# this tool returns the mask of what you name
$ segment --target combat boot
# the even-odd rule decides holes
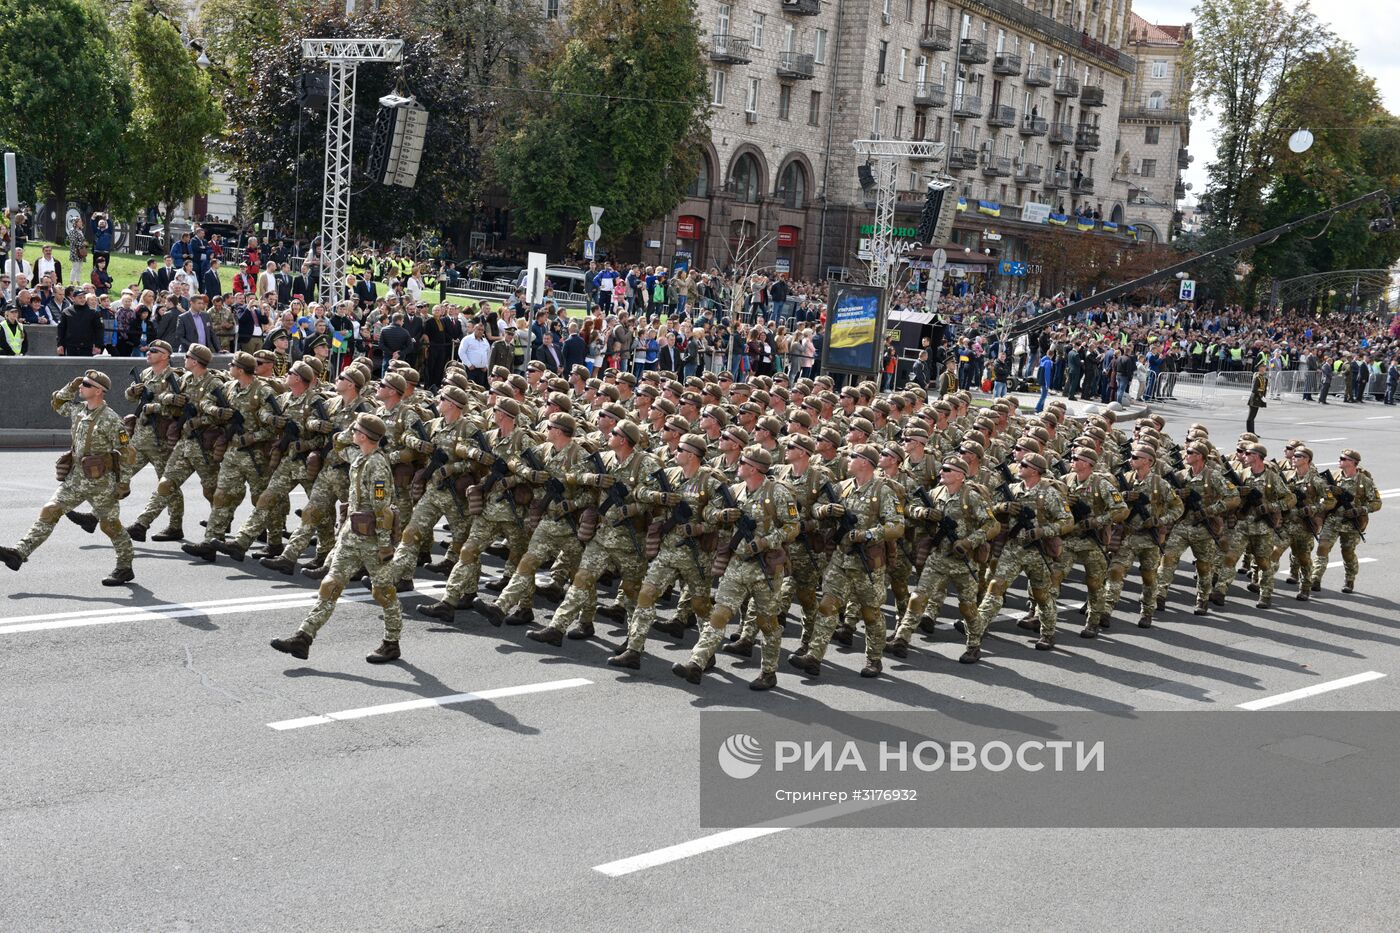
[[[1033,644],[1036,651],[1048,651],[1053,649],[1055,642],[1053,636],[1043,635]]]
[[[624,606],[619,603],[614,603],[610,604],[597,606],[596,614],[614,621],[625,621],[626,617],[626,610]]]
[[[283,639],[273,639],[270,643],[272,647],[280,652],[286,653],[298,659],[305,660],[309,658],[309,652],[312,642],[312,638],[299,630],[289,638]]]
[[[147,538],[148,525],[140,522],[136,522],[126,528],[128,535],[133,541],[141,542],[145,542]]]
[[[566,637],[572,640],[585,640],[594,636],[595,632],[594,625],[590,622],[579,621],[573,624],[567,631]]]
[[[551,579],[549,583],[536,589],[537,594],[551,600],[557,601],[562,600],[567,590],[567,585]]]
[[[119,567],[101,581],[102,585],[112,587],[123,585],[131,582],[135,579],[133,570],[129,567]]]
[[[366,656],[366,661],[373,664],[382,664],[401,659],[401,653],[398,642],[385,640],[372,652]]]
[[[1028,613],[1017,620],[1016,625],[1020,629],[1037,633],[1040,629],[1038,618],[1034,613]]]
[[[1167,604],[1167,598],[1164,596],[1158,596],[1156,599],[1155,607],[1157,611],[1165,611]]]
[[[485,583],[482,587],[491,593],[499,593],[503,591],[508,584],[510,578],[510,574],[503,572],[500,576]]]
[[[658,620],[653,622],[652,627],[655,630],[675,638],[679,638],[683,637],[685,631],[685,627],[684,623],[677,620],[673,620],[668,622]]]
[[[860,672],[861,678],[873,678],[877,677],[882,673],[883,667],[881,660],[867,660],[867,662]]]
[[[953,629],[959,634],[966,635],[966,622],[962,619],[958,619],[953,622]]]
[[[1225,597],[1223,593],[1214,592],[1209,595],[1208,600],[1210,604],[1218,606],[1225,606]]]
[[[924,634],[929,635],[934,634],[936,630],[936,621],[934,617],[927,615],[921,617],[918,626],[919,630]]]
[[[449,557],[441,560],[437,562],[428,564],[424,569],[428,572],[437,575],[448,576],[456,564],[456,560]]]
[[[1310,588],[1305,582],[1295,595],[1295,599],[1299,601],[1309,601],[1310,596],[1309,592]]]
[[[895,638],[888,643],[886,647],[886,653],[894,657],[903,659],[908,657],[909,643],[902,638]]]
[[[289,575],[293,574],[296,568],[296,563],[291,559],[285,556],[278,556],[276,557],[264,557],[259,560],[260,564],[266,568],[276,571],[285,575]]]
[[[1112,620],[1112,614],[1107,612],[1101,616],[1098,624],[1100,629],[1107,630],[1111,628]]]
[[[216,542],[212,545],[216,550],[228,556],[236,562],[243,562],[246,557],[246,549],[235,540],[233,541],[224,541]]]
[[[563,640],[563,633],[556,629],[547,627],[534,629],[527,632],[526,637],[534,641],[550,645],[556,647],[561,647]]]
[[[325,565],[317,566],[311,565],[301,569],[301,574],[308,579],[316,580],[320,580],[329,574],[329,567]]]
[[[1208,608],[1209,604],[1209,600],[1198,600],[1193,611],[1194,614],[1198,616],[1204,616],[1208,614],[1209,610]]]
[[[1267,609],[1271,608],[1271,597],[1261,597],[1255,604],[1256,608],[1263,609]]]
[[[789,665],[801,671],[811,678],[819,677],[821,672],[821,662],[809,653],[805,653],[799,656],[795,654],[789,656]]]
[[[854,629],[848,626],[843,625],[834,630],[832,635],[831,640],[847,647],[853,646],[854,638]]]
[[[178,526],[170,525],[165,529],[151,536],[151,540],[155,542],[165,542],[182,541],[184,538],[183,530]],[[140,526],[143,530],[144,535],[145,526]]]
[[[1251,582],[1247,584],[1246,588],[1248,592],[1256,594],[1260,592],[1260,586],[1255,582],[1251,581]]]
[[[454,622],[457,608],[454,604],[444,599],[425,605],[420,606],[416,609],[420,615],[438,619],[450,623]]]
[[[720,650],[727,654],[747,659],[751,657],[755,644],[753,640],[745,638],[740,638],[731,642],[721,646]]]
[[[608,658],[607,663],[610,666],[635,670],[639,670],[641,666],[640,662],[642,657],[641,653],[631,649],[624,649],[617,654]]]
[[[1349,594],[1354,592],[1355,579],[1347,579],[1341,589],[1341,593]]]
[[[504,624],[511,626],[518,626],[530,624],[534,623],[534,614],[532,608],[525,607],[516,610],[504,618]]]
[[[470,610],[475,612],[483,617],[494,627],[500,627],[504,621],[504,617],[499,612],[493,617],[488,610],[495,608],[487,603],[478,596],[474,595],[469,605]]]
[[[284,551],[286,546],[284,542],[279,541],[268,543],[259,554],[255,555],[259,560],[265,558],[274,558],[280,556]]]
[[[771,671],[761,673],[761,675],[749,684],[749,689],[755,691],[766,691],[774,688],[777,684],[776,673]]]
[[[1152,617],[1150,613],[1142,613],[1137,622],[1137,627],[1144,629],[1148,629],[1152,627]]]
[[[414,579],[410,576],[395,582],[395,589],[397,593],[412,592],[415,588]]]
[[[1093,639],[1097,637],[1099,633],[1099,628],[1097,625],[1087,624],[1079,631],[1079,637],[1087,639]]]
[[[181,550],[191,556],[199,558],[206,562],[211,563],[215,561],[217,550],[214,544],[210,542],[202,542],[197,544],[193,543],[187,543],[181,546]]]
[[[65,513],[65,517],[80,527],[86,532],[90,534],[94,533],[98,525],[98,520],[95,515],[88,513],[82,513],[75,510],[70,510]]]
[[[678,662],[671,667],[672,673],[693,685],[698,685],[702,682],[703,672],[698,666],[692,662]]]
[[[0,562],[2,562],[10,569],[17,572],[26,560],[17,550],[7,547],[0,547]]]
[[[958,659],[960,664],[972,664],[978,662],[981,656],[981,651],[980,646],[974,646],[966,649],[964,653]]]

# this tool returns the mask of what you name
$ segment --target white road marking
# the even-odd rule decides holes
[[[1365,419],[1367,420],[1388,420],[1394,417],[1390,415],[1384,415],[1382,416],[1370,416]]]
[[[470,702],[554,691],[589,685],[594,682],[583,678],[571,678],[517,686],[404,701],[268,723],[269,728],[280,731],[284,731],[341,721],[351,720],[421,709],[434,708]]]
[[[1248,710],[1261,710],[1320,694],[1337,690],[1382,678],[1387,675],[1379,672],[1371,671],[1335,680],[1317,684],[1304,688],[1273,696],[1238,704],[1237,708]]]
[[[309,608],[317,600],[317,590],[309,589],[276,595],[186,603],[171,603],[135,608],[116,605],[102,612],[95,612],[91,609],[57,613],[0,618],[0,635],[121,623],[163,621],[200,616],[216,616],[292,608]],[[445,583],[417,584],[413,592],[425,595],[439,595],[445,588]],[[340,600],[352,602],[366,602],[371,600],[371,593],[365,591],[342,593]]]
[[[1347,436],[1341,436],[1339,437],[1328,437],[1324,438],[1307,440],[1305,443],[1310,444],[1315,444],[1327,442],[1340,441],[1345,440]]]

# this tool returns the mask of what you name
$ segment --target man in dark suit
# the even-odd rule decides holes
[[[292,295],[299,295],[306,301],[316,300],[319,283],[319,276],[314,265],[308,260],[304,260],[301,272],[293,278],[292,289]]]
[[[406,359],[411,351],[415,349],[412,337],[404,326],[404,316],[402,312],[394,312],[389,325],[379,333],[378,344],[383,356],[383,362],[385,366],[393,359]]]
[[[211,322],[205,310],[205,298],[201,296],[194,296],[191,301],[189,310],[180,314],[176,328],[176,350],[181,353],[185,352],[189,346],[196,343],[206,346],[214,346]]]
[[[208,268],[203,274],[201,282],[201,293],[210,298],[223,295],[223,289],[219,271],[219,259],[210,257],[208,261]]]
[[[147,259],[146,268],[141,274],[140,278],[141,288],[158,294],[161,289],[165,287],[162,281],[161,271],[157,268],[156,260],[154,257]]]
[[[164,257],[164,264],[157,272],[157,280],[160,286],[154,290],[158,293],[163,290],[168,290],[171,284],[175,279],[179,269],[174,263],[172,256],[168,254]]]
[[[575,366],[586,365],[588,348],[580,334],[578,324],[571,322],[569,326],[569,335],[564,342],[563,349],[563,361],[564,365],[560,372],[571,372]]]
[[[556,374],[562,371],[563,357],[559,349],[554,343],[552,333],[546,332],[543,337],[542,347],[535,357],[545,364],[549,372]]]
[[[89,357],[97,355],[101,352],[104,333],[102,316],[98,308],[98,300],[96,294],[88,294],[85,301],[79,301],[69,308],[60,316],[57,327],[57,354],[76,357]]]
[[[377,297],[377,292],[375,283],[369,275],[361,272],[355,285],[354,290],[356,298],[362,307],[372,307]]]
[[[286,307],[290,305],[293,293],[293,278],[287,271],[288,266],[282,264],[274,275],[274,280],[276,284],[278,303],[279,307]]]
[[[659,345],[656,368],[661,371],[680,372],[680,358],[673,343],[673,337],[669,334],[663,334],[658,341]]]

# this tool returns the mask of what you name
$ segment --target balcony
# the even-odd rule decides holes
[[[1092,194],[1094,190],[1094,178],[1081,175],[1074,178],[1071,185],[1071,190],[1072,194]]]
[[[919,41],[920,48],[927,51],[948,51],[952,49],[952,39],[950,26],[925,23],[922,28],[922,32]]]
[[[941,108],[947,106],[947,97],[946,88],[943,84],[925,81],[919,81],[915,86],[913,102],[916,107],[928,107]]]
[[[988,126],[1001,127],[1012,127],[1016,125],[1016,111],[1014,107],[1003,105],[991,107],[987,120]]]
[[[1100,147],[1100,135],[1097,127],[1080,127],[1075,133],[1075,147],[1078,152],[1097,151]]]
[[[989,156],[982,167],[983,175],[990,177],[1009,177],[1012,172],[1012,160],[1008,157]]]
[[[1184,200],[1186,197],[1186,190],[1184,182],[1178,181],[1175,186],[1174,191],[1174,200]]]
[[[1080,92],[1080,85],[1077,78],[1061,76],[1054,81],[1053,92],[1054,96],[1069,97],[1077,97]]]
[[[748,38],[730,34],[717,34],[711,36],[709,57],[711,61],[724,64],[746,64],[750,62],[750,43]]]
[[[1180,147],[1177,152],[1177,160],[1179,165],[1183,168],[1189,166],[1191,159],[1188,149],[1185,147]]]
[[[780,54],[779,62],[777,66],[777,75],[781,78],[803,80],[813,78],[815,73],[814,55],[810,53],[798,53],[790,51],[785,51]]]
[[[1054,78],[1051,66],[1031,64],[1027,70],[1025,80],[1026,86],[1045,87],[1051,86]]]
[[[1043,189],[1048,192],[1051,191],[1062,190],[1068,187],[1069,183],[1069,176],[1067,171],[1063,169],[1055,169],[1047,174],[1042,185]]]
[[[1080,102],[1083,107],[1101,107],[1105,106],[1104,88],[1100,86],[1089,85],[1082,88],[1080,95]]]
[[[949,148],[947,165],[950,170],[965,169],[972,169],[977,167],[978,154],[975,149],[957,146]]]
[[[997,53],[993,61],[992,69],[994,74],[1017,76],[1021,73],[1022,60],[1020,55],[1008,53]]]
[[[1021,135],[1030,136],[1045,136],[1048,132],[1048,122],[1045,118],[1037,116],[1027,116],[1021,121],[1020,128]]]
[[[1068,145],[1074,142],[1074,134],[1073,127],[1067,123],[1053,123],[1049,125],[1049,141],[1051,145]]]
[[[985,64],[989,59],[988,45],[984,40],[962,39],[959,44],[958,55],[959,61],[968,64]]]
[[[820,0],[782,0],[782,10],[786,13],[803,16],[812,16],[820,14]]]
[[[1016,184],[1040,184],[1043,172],[1043,167],[1038,164],[1024,164],[1016,170],[1015,177]]]
[[[1185,107],[1173,101],[1169,103],[1166,99],[1158,97],[1138,100],[1130,103],[1125,102],[1121,115],[1127,119],[1141,120],[1156,123],[1186,123],[1189,116]]]
[[[982,103],[980,97],[965,94],[956,96],[953,103],[953,116],[961,118],[979,118],[982,114]]]

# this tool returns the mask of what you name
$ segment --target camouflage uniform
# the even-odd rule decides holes
[[[1357,519],[1381,509],[1381,501],[1371,474],[1363,469],[1358,469],[1353,477],[1337,476],[1336,487],[1353,494],[1352,508],[1345,510],[1338,507],[1329,512],[1318,542],[1316,564],[1312,579],[1312,589],[1319,590],[1321,581],[1326,570],[1331,550],[1340,538],[1345,576],[1344,587],[1353,588],[1360,567],[1355,551],[1361,536]]]
[[[377,450],[367,455],[355,450],[348,478],[349,514],[372,513],[376,530],[370,535],[357,534],[350,520],[344,523],[329,559],[329,572],[321,582],[317,601],[300,627],[300,632],[313,639],[329,619],[350,576],[362,568],[370,575],[372,599],[383,609],[386,642],[398,642],[402,628],[402,615],[388,558],[392,553],[391,535],[394,522],[391,469],[383,452]]]
[[[126,390],[126,400],[137,404],[145,396],[148,400],[134,415],[135,429],[131,432],[131,446],[136,457],[130,475],[134,478],[148,463],[153,465],[158,478],[162,476],[178,442],[178,431],[174,441],[169,437],[181,413],[181,406],[173,405],[173,400],[180,392],[180,378],[184,372],[168,366],[163,373],[157,373],[153,367],[146,367],[140,374],[139,379]],[[183,529],[183,494],[177,488],[169,498],[169,526],[174,529]]]
[[[1127,518],[1128,508],[1114,483],[1104,473],[1092,472],[1082,481],[1074,472],[1063,476],[1063,484],[1074,525],[1064,540],[1064,574],[1076,564],[1084,566],[1085,586],[1088,597],[1088,612],[1085,636],[1098,632],[1105,610],[1108,560],[1101,538],[1104,529],[1110,525],[1123,522]]]
[[[932,508],[918,504],[910,507],[910,519],[930,523],[936,542],[928,555],[907,608],[895,632],[895,640],[902,646],[909,643],[918,624],[930,605],[935,609],[952,586],[957,589],[959,613],[969,630],[976,622],[980,570],[969,557],[1000,530],[997,521],[992,517],[989,505],[977,488],[965,482],[956,494],[941,484],[928,495],[933,504]],[[939,526],[945,518],[951,521],[957,528],[952,536],[941,532]],[[953,549],[960,541],[965,554]]]
[[[296,424],[297,437],[288,447],[264,488],[257,497],[254,510],[241,527],[234,543],[239,550],[246,550],[264,530],[269,530],[269,542],[280,539],[281,535],[272,533],[269,526],[279,512],[284,516],[289,507],[291,490],[307,483],[307,454],[323,448],[325,439],[325,431],[313,431],[309,425],[315,421],[318,427],[328,429],[332,426],[317,419],[313,405],[321,397],[310,389],[295,397],[289,392],[282,397],[280,404],[283,414],[272,421],[272,430],[278,430],[287,424]]]
[[[180,493],[181,487],[191,474],[199,475],[204,496],[212,502],[217,482],[219,465],[203,445],[201,433],[212,425],[207,416],[200,413],[212,397],[213,389],[224,384],[222,375],[214,371],[207,371],[201,376],[185,373],[178,393],[163,393],[158,400],[164,405],[186,410],[186,403],[193,405],[196,413],[183,426],[181,439],[177,442],[161,473],[161,478],[154,493],[137,519],[138,524],[149,527],[167,507],[171,509],[170,526],[175,527],[176,501],[180,502],[179,509],[183,511],[183,499]]]
[[[1112,557],[1108,571],[1109,585],[1104,607],[1104,620],[1110,618],[1118,603],[1128,570],[1134,562],[1138,562],[1141,581],[1141,590],[1139,627],[1149,627],[1156,607],[1156,585],[1162,561],[1162,546],[1159,542],[1158,529],[1169,526],[1182,516],[1184,506],[1176,491],[1157,473],[1150,471],[1145,479],[1138,479],[1134,473],[1125,474],[1120,490],[1131,512],[1125,521],[1125,534],[1122,544]]]
[[[1164,605],[1181,557],[1188,547],[1192,551],[1196,573],[1196,611],[1203,612],[1206,608],[1213,580],[1218,570],[1220,557],[1215,534],[1211,530],[1211,519],[1222,519],[1219,525],[1223,529],[1223,516],[1238,506],[1238,495],[1235,489],[1213,465],[1206,464],[1199,474],[1193,474],[1189,466],[1175,472],[1181,484],[1177,490],[1183,501],[1183,515],[1173,528],[1163,549],[1155,599],[1159,608]]]
[[[1314,570],[1312,555],[1315,540],[1320,544],[1320,534],[1314,539],[1313,522],[1320,520],[1325,529],[1325,514],[1335,507],[1335,499],[1322,476],[1310,467],[1306,474],[1300,475],[1293,471],[1285,476],[1295,496],[1295,507],[1289,510],[1285,517],[1280,552],[1275,556],[1276,562],[1285,548],[1291,550],[1292,576],[1300,584],[1296,599],[1308,601]]]
[[[441,418],[434,418],[426,424],[427,441],[412,434],[405,435],[405,443],[416,452],[430,459],[438,449],[443,451],[448,459],[420,482],[421,492],[412,508],[411,516],[404,529],[393,560],[395,580],[411,577],[420,553],[425,553],[431,548],[434,527],[445,517],[451,532],[455,553],[459,553],[470,531],[472,522],[458,487],[466,482],[464,478],[471,461],[457,457],[456,451],[468,443],[470,436],[480,429],[480,425],[465,414],[452,424]]]
[[[263,446],[274,437],[272,424],[273,412],[266,402],[273,397],[272,390],[255,377],[245,388],[234,383],[225,388],[227,407],[223,407],[211,396],[205,399],[202,410],[208,418],[227,424],[236,411],[243,414],[243,432],[233,436],[220,464],[213,500],[213,507],[206,528],[205,545],[222,540],[228,531],[235,512],[245,493],[245,486],[251,488],[255,496],[266,486],[267,455]]]
[[[66,512],[85,502],[89,502],[102,530],[112,542],[116,555],[118,570],[131,570],[134,554],[132,541],[120,520],[118,500],[126,494],[133,457],[129,435],[120,417],[104,403],[93,409],[77,398],[78,379],[52,394],[51,404],[54,411],[70,419],[72,468],[50,500],[40,511],[39,516],[14,549],[24,561],[47,540],[57,523]],[[103,457],[100,476],[88,479],[81,464],[82,458]]]
[[[483,434],[489,453],[475,442],[458,446],[457,456],[489,468],[501,461],[509,475],[488,474],[481,486],[483,501],[481,514],[473,517],[470,530],[448,579],[443,601],[453,606],[460,606],[476,597],[481,575],[481,556],[494,541],[504,537],[508,543],[508,555],[504,575],[510,577],[529,541],[524,526],[524,512],[517,500],[515,489],[528,489],[516,475],[522,470],[521,448],[532,442],[529,434],[518,426],[508,433],[494,429]]]
[[[1261,607],[1267,606],[1271,600],[1274,584],[1274,575],[1277,567],[1275,556],[1282,520],[1281,513],[1293,508],[1296,500],[1293,493],[1276,469],[1266,466],[1258,475],[1247,469],[1242,475],[1243,485],[1240,490],[1241,502],[1240,515],[1237,528],[1243,542],[1243,553],[1253,557],[1255,569],[1255,583],[1259,590]],[[1234,568],[1232,564],[1222,569],[1227,570]]]
[[[362,402],[347,406],[338,396],[328,401],[329,429],[336,432],[331,445],[322,456],[322,464],[313,482],[306,505],[302,506],[299,529],[289,539],[282,554],[294,562],[311,542],[314,533],[317,540],[317,555],[323,565],[335,543],[336,505],[348,497],[350,460],[354,456],[353,441],[348,428],[358,414],[370,408]]]
[[[981,601],[975,626],[969,626],[966,634],[968,651],[978,650],[983,635],[1002,607],[1005,595],[1012,582],[1024,571],[1028,579],[1032,600],[1037,607],[1042,639],[1053,642],[1057,621],[1053,573],[1035,535],[1041,538],[1063,536],[1072,526],[1072,518],[1058,489],[1052,484],[1041,481],[1031,487],[1022,482],[1015,482],[1009,487],[1010,499],[993,507],[993,514],[1017,533],[1010,536],[990,576],[985,597]],[[1021,523],[1022,514],[1028,514],[1029,522]]]

